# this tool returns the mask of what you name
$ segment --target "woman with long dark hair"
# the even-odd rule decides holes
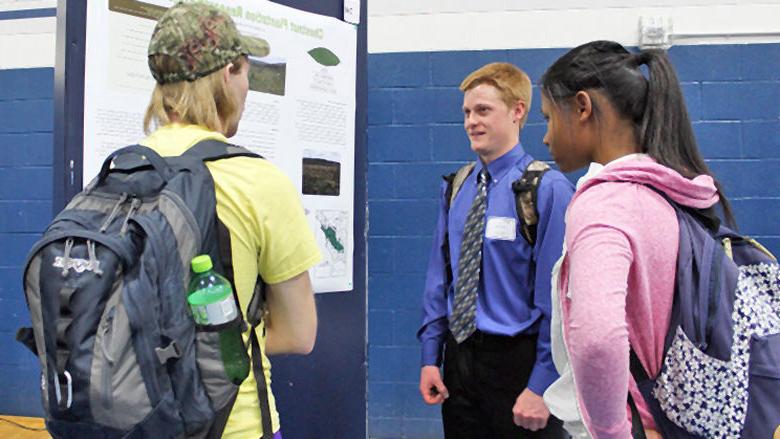
[[[664,199],[664,195],[681,205],[696,209],[716,222],[715,206],[719,204],[728,223],[734,224],[730,207],[699,153],[677,77],[665,52],[647,49],[633,54],[616,42],[594,41],[573,49],[555,62],[541,78],[542,109],[548,124],[544,141],[561,170],[568,173],[594,162],[605,166],[579,187],[568,209],[565,244],[566,252],[553,288],[560,306],[564,343],[571,373],[561,375],[570,380],[582,428],[577,437],[631,438],[631,417],[626,405],[629,391],[639,410],[641,421],[650,438],[656,425],[629,371],[629,342],[650,377],[659,373],[673,299],[679,226],[674,208]],[[550,410],[556,414],[554,402]]]

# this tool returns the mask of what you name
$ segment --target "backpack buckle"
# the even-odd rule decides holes
[[[181,358],[181,352],[179,347],[175,340],[170,342],[164,349],[159,347],[155,348],[155,352],[160,363],[161,364],[165,364],[169,360],[173,358]]]
[[[62,401],[62,393],[61,388],[62,384],[60,380],[59,375],[56,375],[56,379],[55,394],[58,405],[62,408],[67,409],[71,408],[72,402],[72,378],[70,373],[66,369],[63,373],[66,379],[67,398],[65,406],[63,408]]]

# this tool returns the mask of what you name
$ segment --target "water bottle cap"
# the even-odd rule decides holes
[[[212,261],[209,255],[203,254],[204,255],[199,255],[193,258],[191,262],[192,270],[196,273],[202,273],[212,269],[213,268]]]

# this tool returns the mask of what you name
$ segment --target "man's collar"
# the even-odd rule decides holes
[[[526,154],[521,143],[517,143],[513,148],[503,155],[487,165],[487,169],[493,182],[497,182]],[[474,172],[475,176],[479,174],[485,165],[483,164],[481,160],[477,160]]]

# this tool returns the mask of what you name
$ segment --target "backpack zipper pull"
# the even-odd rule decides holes
[[[95,247],[95,242],[87,239],[86,243],[89,257],[88,268],[92,270],[95,275],[100,276],[104,273],[100,268],[100,262],[97,257]]]
[[[65,244],[64,252],[62,259],[62,276],[67,277],[69,273],[70,263],[70,253],[74,244],[73,238],[67,238]]]
[[[103,327],[101,328],[102,336],[102,342],[101,347],[104,357],[108,364],[112,367],[114,366],[115,360],[110,353],[108,349],[111,344],[111,339],[113,336],[113,324],[116,311],[116,308],[112,308],[108,313],[106,320],[103,323]]]
[[[141,204],[141,200],[137,198],[133,198],[130,208],[125,218],[122,226],[120,230],[120,235],[124,235],[126,233],[129,219],[134,212],[137,211]]]
[[[731,239],[728,237],[724,237],[722,240],[722,246],[725,252],[729,259],[733,260],[733,253]]]
[[[126,201],[128,197],[128,193],[122,193],[119,199],[113,208],[110,214],[99,230],[100,233],[104,233],[115,218],[118,212],[121,205]]]
[[[64,370],[63,375],[67,382],[63,385],[61,379],[60,381],[59,375],[55,373],[55,394],[57,402],[60,408],[64,410],[71,407],[73,398],[72,393],[72,378],[70,373],[66,370]],[[67,392],[67,396],[63,405],[63,398],[61,389],[64,385]]]

